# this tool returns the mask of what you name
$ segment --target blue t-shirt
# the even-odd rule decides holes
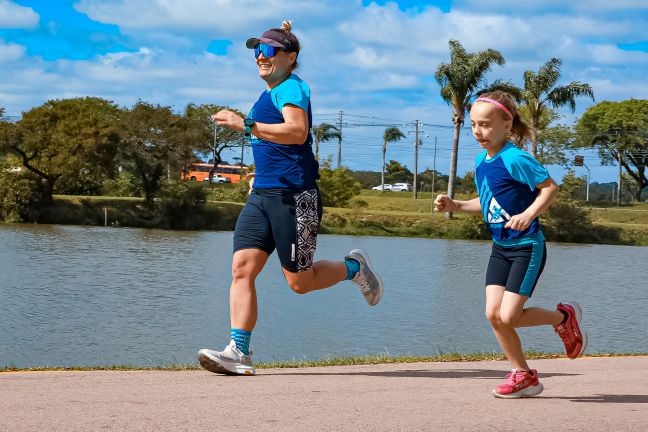
[[[504,228],[507,221],[513,216],[524,212],[534,201],[540,192],[536,186],[550,178],[548,171],[534,157],[508,142],[493,158],[487,159],[487,152],[483,152],[476,159],[475,181],[480,200],[484,220],[492,236],[494,242],[507,246],[522,244],[535,239],[541,235],[541,230],[538,218],[534,219],[529,227],[523,231]]]
[[[309,132],[305,143],[287,145],[274,143],[252,136],[251,141],[255,165],[254,188],[278,188],[305,189],[315,187],[316,181],[319,177],[318,171],[319,165],[314,156],[312,148],[312,117],[309,86],[296,75],[292,73],[285,81],[270,90],[265,90],[254,105],[249,115],[256,122],[268,124],[279,124],[285,122],[281,111],[286,104],[297,106],[307,112],[309,124]]]

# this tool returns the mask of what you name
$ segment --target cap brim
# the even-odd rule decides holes
[[[272,46],[276,48],[284,48],[286,47],[282,44],[274,40],[266,38],[251,38],[246,41],[246,47],[249,49],[253,49],[257,44],[261,43],[265,43]]]

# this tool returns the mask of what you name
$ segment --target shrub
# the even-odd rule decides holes
[[[203,216],[207,195],[202,185],[195,185],[184,182],[167,184],[163,192],[160,207],[160,213],[169,229],[194,229],[202,225],[203,220]]]
[[[9,172],[5,171],[4,166],[0,172],[0,219],[6,222],[37,222],[46,200],[42,192],[43,188],[39,187],[38,179],[29,173],[18,172]]]
[[[106,196],[127,197],[133,197],[131,196],[141,197],[142,193],[141,188],[137,186],[132,174],[124,172],[113,179],[105,179],[102,185],[102,195]]]
[[[360,183],[356,182],[350,174],[348,169],[343,167],[333,170],[329,168],[324,168],[320,170],[321,177],[319,181],[319,186],[321,193],[324,206],[333,207],[348,207],[351,198],[359,194],[361,190]]]

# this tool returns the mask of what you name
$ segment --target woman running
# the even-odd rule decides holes
[[[255,371],[249,349],[250,338],[258,317],[255,281],[273,251],[277,250],[283,273],[288,284],[296,293],[303,294],[330,287],[344,280],[351,280],[357,284],[369,305],[376,305],[383,295],[383,282],[373,269],[368,255],[362,249],[354,249],[341,261],[313,261],[316,248],[317,233],[322,215],[322,203],[317,184],[319,166],[312,151],[312,115],[309,86],[295,74],[300,47],[298,39],[291,31],[291,24],[285,20],[280,27],[268,30],[259,38],[249,38],[245,46],[253,50],[260,77],[267,85],[246,119],[229,110],[222,110],[212,116],[217,125],[243,132],[251,141],[256,171],[252,191],[238,219],[234,234],[234,249],[230,295],[231,341],[222,352],[202,348],[198,355],[201,366],[214,373],[254,375]]]

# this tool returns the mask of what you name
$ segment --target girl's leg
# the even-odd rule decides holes
[[[251,332],[255,326],[258,314],[255,284],[256,278],[263,268],[269,256],[265,251],[258,249],[242,249],[234,253],[232,264],[232,282],[230,290],[230,309],[231,327],[234,329],[240,329]]]
[[[517,333],[513,327],[503,321],[508,320],[512,312],[518,309],[521,311],[526,300],[525,297],[505,291],[505,287],[497,285],[488,285],[486,288],[486,314],[496,337],[505,354],[512,365],[514,369],[525,370],[530,370],[523,353],[520,339]]]
[[[562,314],[558,309],[552,310],[536,307],[524,308],[521,313],[516,317],[511,319],[511,323],[515,328],[524,327],[531,327],[545,325],[557,326],[561,324],[564,318],[563,312]]]

